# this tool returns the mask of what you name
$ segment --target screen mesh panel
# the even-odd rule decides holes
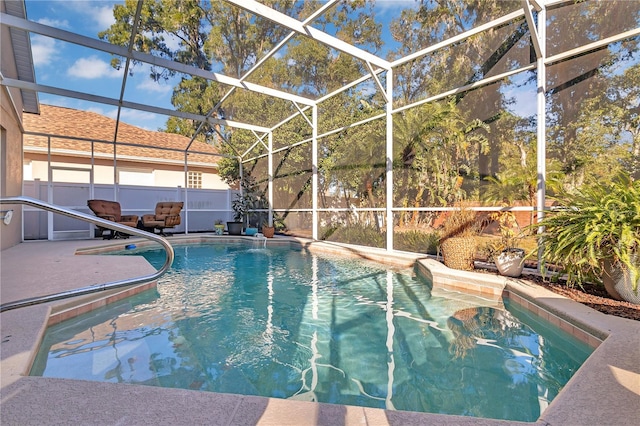
[[[312,177],[311,150],[311,143],[307,143],[285,150],[280,151],[274,154],[274,208],[281,209],[303,209],[312,207],[312,190],[311,181]]]
[[[318,238],[322,240],[373,247],[382,248],[386,247],[386,231],[384,225],[384,212],[366,211],[353,211],[351,212],[323,212],[319,213],[319,227]]]
[[[385,132],[384,121],[377,120],[372,122],[350,128],[340,133],[323,138],[319,143],[319,203],[322,208],[371,207],[384,207],[386,198],[385,167]]]
[[[636,38],[550,66],[548,71],[547,114],[547,172],[550,185],[549,192],[553,194],[554,184],[570,188],[593,182],[605,182],[620,172],[626,172],[636,177],[640,176],[640,154],[637,127],[631,125],[637,118],[638,89],[640,82],[640,65],[629,60],[629,53],[637,49],[640,38]]]

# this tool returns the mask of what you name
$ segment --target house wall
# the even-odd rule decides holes
[[[22,195],[22,132],[20,126],[20,119],[13,106],[7,90],[3,87],[0,91],[1,95],[0,128],[0,189],[0,197],[18,196]],[[9,225],[0,221],[0,249],[5,249],[21,242],[22,238],[22,207],[18,205],[1,205],[0,210],[13,210],[13,216]],[[4,216],[4,211],[0,216]]]
[[[185,187],[185,182],[184,166],[141,163],[118,160],[119,184],[164,187]],[[30,153],[25,153],[24,168],[25,180],[39,180],[44,182],[48,181],[48,163],[46,155]],[[114,181],[114,175],[112,161],[96,159],[93,168],[93,178],[95,184],[107,184],[112,185]],[[87,158],[53,155],[51,163],[52,168],[70,168],[91,170],[90,160]],[[228,185],[223,181],[217,173],[209,168],[202,168],[188,167],[192,171],[200,171],[202,175],[202,189],[229,189]],[[89,183],[87,171],[55,170],[52,181],[82,183]]]
[[[21,123],[23,106],[20,91],[3,85],[0,90],[0,197],[15,196],[22,196],[22,137],[23,133]],[[22,242],[22,205],[1,205],[0,210],[13,210],[13,216],[9,225],[5,225],[3,221],[0,221],[0,249],[3,250]],[[14,78],[17,74],[12,50],[9,44],[10,37],[7,29],[4,25],[1,29],[0,39],[2,48],[0,50],[1,75]],[[4,3],[1,10],[4,11]],[[4,216],[3,212],[0,216]]]

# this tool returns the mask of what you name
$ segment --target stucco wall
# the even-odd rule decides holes
[[[127,179],[121,178],[119,183],[125,185],[133,185],[167,187],[184,187],[184,171],[178,167],[173,166],[174,170],[162,170],[161,166],[151,166],[146,169],[139,166],[124,166],[122,170],[131,173],[139,173],[139,177],[131,176]],[[57,170],[52,181],[67,182],[88,183],[90,166],[88,158],[81,159],[75,158],[73,162],[54,161],[51,166],[60,167],[86,168],[87,172]],[[25,160],[29,163],[25,166],[31,172],[24,178],[31,180],[39,179],[44,182],[48,181],[48,163],[37,156],[26,153]],[[217,173],[202,171],[202,189],[229,189],[229,185],[225,183]],[[94,167],[94,184],[112,184],[114,180],[113,167],[97,164]],[[55,160],[62,160],[61,156]]]
[[[22,196],[22,179],[23,175],[22,158],[22,128],[21,124],[23,107],[21,94],[19,90],[2,86],[0,90],[0,184],[0,197],[15,196]],[[0,251],[22,242],[22,205],[0,205],[0,210],[13,210],[13,216],[9,225],[5,225],[3,221],[0,221]],[[15,61],[10,43],[9,29],[3,25],[0,29],[0,71],[4,77],[17,78],[17,72]],[[0,1],[0,11],[5,12],[5,3]]]
[[[21,112],[20,94],[10,92],[4,86],[0,90],[1,105],[0,116],[1,145],[0,150],[0,175],[1,187],[0,196],[4,197],[22,195],[22,178],[23,174],[22,163],[22,133],[20,125],[20,118],[15,111],[14,102]],[[10,225],[6,225],[0,220],[0,249],[5,249],[21,242],[22,238],[22,207],[18,205],[2,205],[0,210],[13,209],[13,216]]]

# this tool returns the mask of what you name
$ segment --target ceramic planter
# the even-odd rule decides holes
[[[630,274],[627,268],[625,268],[620,265],[612,265],[611,261],[607,260],[603,265],[604,273],[602,278],[605,288],[610,296],[617,300],[621,300],[635,304],[640,304],[640,277],[638,278],[636,291],[633,290]]]
[[[504,276],[515,277],[519,277],[522,273],[524,265],[524,261],[525,253],[523,249],[515,248],[510,248],[502,251],[494,260],[499,273]]]
[[[243,223],[241,222],[227,222],[227,227],[229,235],[241,235],[243,227]]]

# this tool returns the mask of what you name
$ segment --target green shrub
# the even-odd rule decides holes
[[[432,232],[430,233],[417,230],[409,230],[411,231],[397,232],[394,236],[394,249],[403,251],[419,253],[433,254],[437,254],[437,249],[439,238],[438,233]]]
[[[386,247],[386,233],[379,231],[375,226],[359,225],[351,225],[347,226],[340,225],[336,226],[323,228],[320,231],[320,239],[323,240],[358,245],[381,248]]]
[[[610,261],[615,265],[622,265],[629,269],[635,289],[637,277],[640,272],[640,181],[634,181],[626,177],[622,177],[607,185],[598,184],[586,187],[571,193],[563,193],[560,197],[556,197],[562,206],[546,214],[539,225],[545,227],[545,231],[542,235],[543,249],[542,257],[545,262],[562,266],[568,275],[568,283],[583,283],[602,276],[603,265],[606,260]]]

